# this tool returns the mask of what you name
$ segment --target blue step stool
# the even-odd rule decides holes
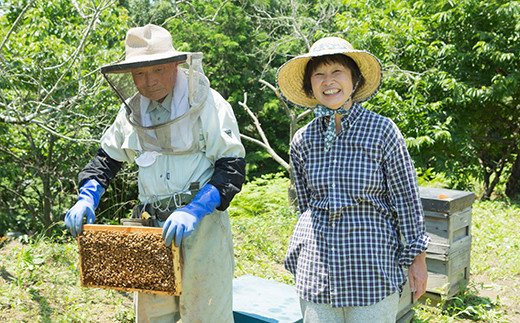
[[[235,323],[261,323],[265,322],[274,323],[298,323],[303,321],[299,303],[299,298],[296,293],[294,287],[278,282],[249,275],[244,275],[233,280],[233,312]]]

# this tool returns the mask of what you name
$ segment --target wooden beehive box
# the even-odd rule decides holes
[[[468,284],[469,278],[470,252],[471,246],[471,237],[469,236],[455,242],[451,247],[447,254],[442,254],[427,252],[427,266],[429,274],[427,292],[438,294],[440,296],[453,296]]]
[[[425,225],[427,233],[431,238],[426,259],[429,275],[427,291],[432,296],[453,296],[462,288],[466,286],[469,280],[469,272],[471,245],[471,222],[472,204],[475,199],[475,193],[446,189],[420,187],[420,194],[425,216]]]
[[[166,247],[162,238],[162,228],[129,226],[105,225],[84,225],[82,234],[77,237],[79,247],[81,284],[86,287],[93,287],[129,291],[134,291],[170,295],[181,295],[181,262],[179,249],[172,244],[171,248]]]

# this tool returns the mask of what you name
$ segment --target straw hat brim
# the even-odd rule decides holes
[[[303,81],[305,69],[307,64],[312,57],[339,54],[345,55],[353,59],[358,66],[365,80],[364,84],[356,90],[356,92],[352,99],[355,102],[362,102],[367,100],[377,93],[381,83],[382,75],[380,62],[374,55],[369,52],[361,50],[348,50],[348,51],[333,49],[335,50],[323,50],[318,53],[309,53],[297,56],[284,64],[279,68],[277,75],[278,85],[282,94],[286,99],[295,104],[306,107],[315,107],[319,102],[314,98],[308,97],[303,89]]]

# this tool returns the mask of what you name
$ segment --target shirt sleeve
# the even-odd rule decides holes
[[[78,176],[79,186],[81,187],[86,180],[94,179],[103,186],[103,188],[107,189],[111,180],[115,177],[122,167],[122,162],[113,159],[109,156],[106,153],[101,147],[97,153],[94,157],[83,169]]]
[[[202,126],[204,138],[206,142],[206,155],[210,160],[214,162],[219,159],[225,157],[245,157],[245,150],[241,142],[238,126],[237,122],[230,104],[225,101],[216,91],[211,90],[205,107],[201,115]]]
[[[241,142],[238,125],[230,104],[225,101],[216,91],[211,90],[209,97],[201,117],[203,133],[206,144],[205,154],[214,165],[215,169],[209,183],[215,186],[219,191],[221,198],[221,204],[217,209],[222,211],[226,209],[235,195],[240,191],[245,178],[245,150]]]
[[[290,152],[291,169],[292,181],[294,183],[297,197],[298,201],[298,208],[301,215],[304,212],[308,209],[309,197],[310,195],[308,190],[307,179],[305,171],[303,159],[301,157],[301,133],[296,133],[291,143]]]
[[[430,240],[425,231],[423,210],[420,198],[415,169],[411,158],[408,151],[403,137],[396,125],[392,122],[388,132],[385,163],[388,188],[390,200],[391,204],[397,215],[399,225],[399,229],[404,243],[404,248],[401,253],[399,259],[400,264],[407,267],[411,264],[415,257],[426,250]]]
[[[124,108],[121,108],[114,122],[104,133],[100,141],[100,147],[97,153],[94,157],[82,170],[78,176],[79,186],[89,179],[95,179],[106,189],[111,181],[122,168],[122,163],[133,160],[133,152],[123,148],[124,144],[128,141],[126,134],[129,126],[126,117]]]

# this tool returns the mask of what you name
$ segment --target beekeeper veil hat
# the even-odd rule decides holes
[[[140,141],[143,146],[143,150],[148,150],[171,153],[181,153],[195,150],[195,143],[198,133],[193,125],[198,117],[209,92],[209,82],[204,74],[202,66],[203,53],[178,51],[173,47],[171,35],[165,28],[151,24],[141,27],[131,28],[127,33],[125,43],[125,59],[102,67],[100,71],[122,101],[127,112],[127,119],[138,131]],[[151,124],[145,116],[146,110],[151,100],[140,94],[133,80],[132,73],[139,69],[166,64],[179,61],[174,91],[183,91],[179,96],[186,92],[188,109],[182,116],[173,117],[160,124]],[[182,133],[182,136],[170,136],[177,127],[176,133]],[[165,142],[164,137],[166,132],[168,138]],[[159,140],[160,136],[164,140]]]

